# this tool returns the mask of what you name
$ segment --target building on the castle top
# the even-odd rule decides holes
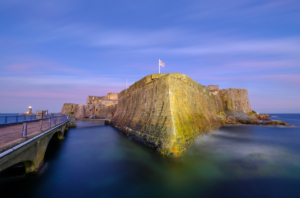
[[[219,85],[208,85],[207,87],[210,92],[215,95],[219,94]]]
[[[107,95],[107,99],[114,99],[118,100],[118,93],[108,93]]]
[[[100,116],[113,116],[117,106],[118,102],[118,93],[108,93],[107,96],[89,96],[88,95],[86,104],[81,104],[65,103],[62,109],[61,113],[64,114],[74,114],[76,118],[81,117],[85,117],[93,115]]]
[[[107,98],[106,96],[89,96],[88,95],[86,104],[92,104],[97,103],[104,99],[108,99]]]

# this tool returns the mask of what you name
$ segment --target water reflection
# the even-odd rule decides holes
[[[300,133],[299,128],[261,127],[257,126],[244,126],[224,127],[207,135],[199,137],[193,146],[189,148],[186,154],[179,158],[165,158],[152,149],[132,140],[128,137],[121,134],[115,128],[93,121],[77,122],[78,127],[69,131],[63,140],[53,142],[52,146],[48,148],[45,160],[47,166],[41,174],[29,177],[0,180],[0,192],[9,196],[26,197],[201,197],[299,197],[300,171],[300,147],[299,143]],[[285,116],[284,119],[296,119],[296,123],[300,121],[300,116]]]

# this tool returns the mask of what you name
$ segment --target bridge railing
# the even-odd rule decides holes
[[[100,116],[96,115],[95,118],[100,119],[112,119],[113,116]],[[87,118],[94,119],[89,117],[91,116],[86,116],[80,115],[76,118],[81,118],[79,119],[83,118]]]
[[[51,117],[51,116],[47,118],[39,119],[39,125],[31,128],[31,129],[35,128],[37,132],[38,131],[42,131],[46,129],[50,128],[65,121],[65,120],[69,119],[69,116],[65,115],[61,115],[63,116],[57,116]],[[26,138],[28,135],[28,121],[24,121],[23,123],[22,132],[22,138]]]
[[[51,114],[47,114],[49,115],[25,115],[7,116],[0,116],[0,125],[11,124],[17,123],[21,123],[27,121],[31,121],[43,119],[52,118],[60,116],[62,116],[65,114],[60,115],[54,114],[56,115]]]

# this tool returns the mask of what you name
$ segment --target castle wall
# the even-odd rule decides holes
[[[95,112],[95,116],[96,115],[103,117],[110,117],[115,115],[117,108],[118,105],[116,103],[115,105],[105,106],[98,106],[101,108],[97,109],[99,110]]]
[[[229,88],[231,89],[225,89],[219,90],[219,95],[222,101],[223,106],[224,110],[239,111],[241,111],[247,114],[251,112],[252,111],[251,108],[248,96],[248,93],[246,89],[233,89]]]
[[[221,124],[217,114],[216,100],[214,95],[209,92],[209,90],[185,75],[179,74],[153,74],[145,77],[119,94],[119,104],[115,115],[112,120],[112,125],[143,143],[156,147],[158,151],[164,154],[177,156],[182,154],[192,143],[196,135],[218,128]]]

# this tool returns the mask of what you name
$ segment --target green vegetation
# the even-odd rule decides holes
[[[249,116],[253,115],[252,114],[256,115],[258,113],[252,110],[248,115]]]
[[[135,88],[137,88],[137,82],[135,82]]]
[[[74,106],[72,104],[71,109],[69,113],[70,114],[74,114],[73,110]]]
[[[225,112],[222,110],[221,110],[217,112],[217,115],[225,116]]]

